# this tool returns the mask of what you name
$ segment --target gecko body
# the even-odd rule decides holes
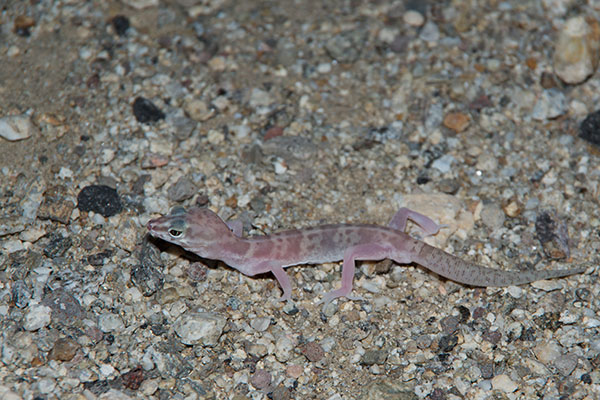
[[[168,215],[149,221],[148,228],[152,235],[180,246],[204,258],[220,260],[248,276],[271,272],[279,282],[283,292],[281,300],[291,299],[292,286],[284,267],[303,264],[317,264],[343,260],[341,287],[326,294],[320,302],[326,303],[336,298],[345,296],[352,299],[351,294],[356,261],[391,259],[400,264],[416,263],[446,278],[463,284],[480,287],[519,285],[539,280],[562,277],[583,272],[583,268],[560,270],[505,271],[492,269],[467,261],[413,238],[404,232],[408,218],[419,225],[427,235],[436,234],[441,227],[426,216],[402,207],[392,219],[388,227],[371,224],[342,224],[326,225],[299,230],[291,230],[264,236],[242,237],[242,225],[238,222],[227,223],[209,209],[193,208],[188,211],[178,207]]]

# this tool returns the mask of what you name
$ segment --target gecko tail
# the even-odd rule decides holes
[[[422,266],[450,280],[467,285],[481,287],[499,287],[525,284],[541,280],[564,277],[585,272],[585,268],[577,268],[562,270],[507,271],[488,268],[472,262],[464,260],[437,248],[425,244],[413,261]]]

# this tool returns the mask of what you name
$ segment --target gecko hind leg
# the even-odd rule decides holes
[[[426,236],[431,236],[437,234],[439,230],[448,226],[438,224],[428,217],[424,215],[404,207],[399,209],[393,217],[388,225],[390,227],[404,232],[406,228],[407,222],[409,219],[419,226],[424,232]]]

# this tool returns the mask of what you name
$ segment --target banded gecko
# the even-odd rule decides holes
[[[428,217],[406,208],[401,208],[394,216],[388,226],[369,224],[333,224],[298,230],[290,230],[269,235],[242,237],[242,225],[240,221],[225,222],[211,210],[203,208],[193,208],[188,211],[180,207],[175,207],[170,214],[148,222],[147,227],[152,235],[177,245],[204,258],[220,260],[244,274],[250,276],[270,272],[275,276],[283,291],[282,300],[290,299],[292,291],[290,280],[284,268],[301,264],[317,264],[343,260],[341,287],[326,294],[319,303],[327,303],[339,297],[356,298],[351,295],[356,261],[390,259],[400,264],[416,263],[446,278],[463,284],[482,287],[519,285],[545,279],[563,277],[584,272],[584,268],[559,270],[506,271],[487,268],[473,262],[467,261],[413,238],[404,232],[408,219],[415,223],[428,235],[435,235],[441,227]]]

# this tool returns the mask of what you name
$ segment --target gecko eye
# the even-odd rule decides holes
[[[183,233],[182,231],[171,228],[171,229],[168,230],[168,232],[172,237],[176,238],[180,237]]]
[[[186,225],[185,221],[181,220],[174,220],[168,230],[169,235],[173,238],[179,238],[183,237],[186,230]]]

